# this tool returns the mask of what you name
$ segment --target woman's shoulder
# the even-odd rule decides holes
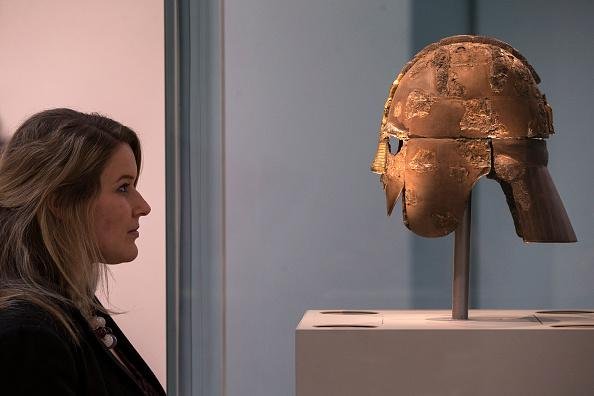
[[[0,357],[0,368],[5,368],[10,362],[28,364],[34,360],[41,362],[49,356],[59,356],[70,361],[77,353],[77,347],[68,335],[66,330],[52,314],[45,308],[32,302],[20,300],[11,302],[0,309],[0,348],[3,352]]]
[[[47,310],[33,303],[19,300],[0,310],[0,372],[2,372],[2,389],[8,394],[24,394],[28,395],[49,394],[72,395],[79,394],[75,390],[78,385],[77,350],[68,340],[59,328],[57,322]],[[35,379],[31,377],[33,372]]]
[[[63,330],[58,321],[46,308],[32,302],[24,300],[13,300],[4,307],[0,309],[0,337],[18,331],[26,330],[33,333],[37,330],[41,333],[54,333],[58,336],[62,337]],[[65,315],[69,315],[67,311],[63,311]]]

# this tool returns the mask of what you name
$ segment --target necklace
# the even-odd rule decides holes
[[[98,316],[93,316],[89,321],[91,328],[95,334],[103,343],[108,349],[114,348],[117,344],[117,339],[113,333],[111,328],[106,327],[106,322],[104,317]]]

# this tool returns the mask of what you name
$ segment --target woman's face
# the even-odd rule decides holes
[[[114,264],[131,261],[136,258],[138,251],[135,241],[139,236],[138,230],[140,217],[145,216],[150,212],[151,208],[136,189],[134,183],[137,177],[137,169],[134,154],[128,144],[121,144],[108,161],[101,175],[101,189],[94,206],[94,229],[100,251],[106,264]]]

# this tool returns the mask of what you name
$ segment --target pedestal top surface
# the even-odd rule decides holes
[[[452,320],[450,310],[311,310],[306,312],[298,326],[296,331],[313,330],[392,330],[450,330],[479,329],[492,330],[549,329],[553,330],[566,329],[594,330],[594,310],[469,310],[469,320]]]

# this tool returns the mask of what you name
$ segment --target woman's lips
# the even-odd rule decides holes
[[[136,230],[131,230],[133,231],[129,231],[128,234],[129,235],[134,237],[137,238],[139,237],[139,232]]]

